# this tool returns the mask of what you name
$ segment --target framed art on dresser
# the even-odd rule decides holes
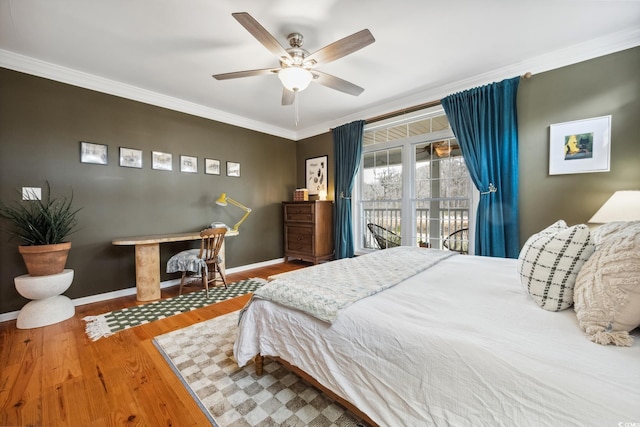
[[[318,157],[306,159],[305,170],[305,184],[309,195],[319,195],[321,191],[327,192],[327,182],[328,178],[327,173],[327,162],[328,156],[324,155]]]

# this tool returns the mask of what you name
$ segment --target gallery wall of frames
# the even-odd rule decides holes
[[[197,174],[200,170],[207,175],[221,175],[221,159],[203,158],[201,164],[198,156],[185,155],[181,154],[177,157],[179,166],[175,169],[183,173]],[[108,165],[108,157],[109,145],[84,141],[80,141],[80,162],[84,163],[100,165]],[[141,149],[122,147],[118,147],[118,166],[123,167],[142,169],[146,163],[144,160],[145,154]],[[148,159],[151,169],[161,171],[173,171],[174,167],[173,154],[159,151],[153,151],[147,153]],[[230,177],[240,177],[240,163],[233,161],[226,161],[226,175]],[[200,164],[203,168],[198,168]]]

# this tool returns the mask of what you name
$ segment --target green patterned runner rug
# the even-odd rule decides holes
[[[130,307],[96,316],[89,316],[82,318],[87,322],[85,330],[90,339],[94,341],[104,337],[110,336],[120,331],[161,319],[190,311],[252,292],[268,282],[262,278],[252,278],[229,284],[226,289],[222,286],[209,289],[209,297],[207,298],[204,289],[175,297],[157,301],[148,304]]]

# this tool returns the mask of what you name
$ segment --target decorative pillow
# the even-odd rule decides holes
[[[614,221],[602,225],[591,231],[592,241],[596,245],[596,249],[600,245],[610,236],[615,234],[634,224],[640,224],[640,221]]]
[[[601,241],[592,257],[586,262],[577,277],[575,289],[575,309],[580,325],[590,340],[602,345],[613,344],[620,346],[631,346],[634,338],[628,333],[640,325],[640,221],[631,222],[625,227],[617,227],[616,233],[607,233],[606,237]]]
[[[568,227],[563,220],[560,220],[538,233],[531,236],[526,242],[519,255],[517,267],[521,282],[530,296],[544,309],[550,311],[559,311],[569,308],[573,303],[573,290],[577,274],[583,265],[593,253],[595,247],[591,241],[590,232],[587,226],[583,224]]]

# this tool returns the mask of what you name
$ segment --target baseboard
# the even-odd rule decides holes
[[[106,301],[108,300],[136,294],[136,286],[130,288],[78,298],[72,300],[74,306],[78,306],[98,302]],[[283,259],[275,259],[267,261],[245,265],[237,267],[229,268],[225,270],[227,274],[231,274],[253,269],[265,267],[283,262]],[[19,311],[0,314],[0,322],[8,321],[17,319]],[[165,281],[160,284],[161,289],[177,285],[180,283],[180,279],[173,279],[171,280]]]

